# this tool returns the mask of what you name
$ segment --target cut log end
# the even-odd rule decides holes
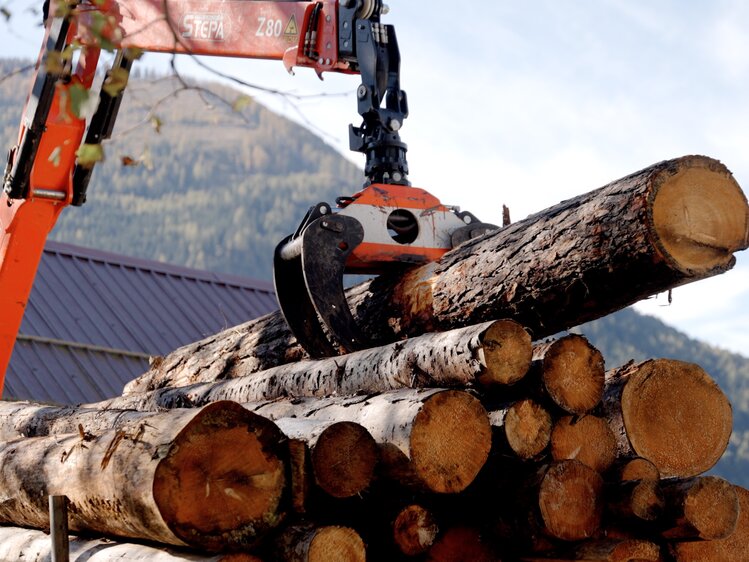
[[[551,398],[562,408],[570,413],[577,414],[587,413],[599,403],[602,397],[605,378],[604,360],[601,353],[584,337],[576,334],[571,334],[553,342],[543,353],[543,376],[544,385]]]
[[[578,418],[571,416],[567,416],[560,419],[555,425],[551,435],[551,452],[554,460],[575,459],[599,472],[603,472],[609,469],[616,459],[617,444],[614,434],[604,419],[594,416],[585,416]]]
[[[732,429],[732,412],[730,403],[716,383],[698,365],[672,360],[659,359],[642,363],[631,376],[622,393],[621,403],[624,425],[630,442],[635,453],[654,462],[662,477],[693,476],[709,470],[719,459],[727,447]],[[684,438],[675,439],[678,434]]]
[[[546,473],[541,484],[538,501],[545,528],[550,535],[559,539],[573,541],[591,537],[598,530],[601,520],[603,504],[602,497],[603,479],[597,472],[577,461],[563,461],[551,466]]]
[[[439,530],[438,524],[430,511],[419,505],[413,504],[406,507],[399,512],[393,524],[393,531],[394,541],[404,555],[411,556],[416,556],[425,552],[433,545],[437,537]]]
[[[698,538],[707,540],[722,539],[732,534],[736,528],[740,510],[739,498],[735,489],[730,483],[720,478],[711,476],[706,476],[680,482],[680,480],[666,487],[665,492],[668,498],[678,497],[680,512],[676,513],[677,523],[676,527],[664,533],[664,536],[672,538]]]
[[[550,441],[552,429],[552,420],[548,411],[532,400],[522,400],[512,405],[507,412],[504,421],[504,428],[508,443],[513,451],[522,459],[531,459],[537,456],[546,448]]]
[[[687,159],[692,166],[664,173],[656,180],[654,188],[653,217],[655,232],[667,257],[682,272],[697,276],[731,265],[734,251],[746,249],[749,220],[746,197],[728,170],[720,164],[708,160],[698,161],[693,158]]]
[[[640,457],[634,457],[634,458],[622,460],[616,467],[615,472],[615,476],[619,481],[636,480],[649,480],[658,481],[660,478],[660,473],[657,467],[650,460]]]
[[[487,413],[480,401],[469,394],[461,391],[445,391],[435,394],[426,401],[415,418],[410,437],[410,453],[413,469],[426,486],[433,491],[444,493],[454,493],[462,491],[472,482],[488,458],[491,446],[491,428]]]
[[[501,320],[493,323],[483,335],[481,339],[484,369],[478,380],[483,386],[504,385],[512,384],[523,378],[529,369],[532,357],[532,344],[530,335],[519,323],[509,320]]]
[[[497,562],[499,559],[494,551],[484,540],[477,529],[466,527],[453,527],[444,533],[429,551],[426,560],[430,562],[462,562],[466,561],[477,562]]]
[[[334,497],[341,498],[351,497],[364,491],[371,483],[379,457],[378,446],[369,432],[359,424],[351,422],[338,422],[325,429],[318,439],[312,452],[312,463],[317,484],[326,492]]]
[[[308,555],[306,559],[309,562],[364,562],[366,558],[365,544],[357,532],[350,528],[334,526],[327,526],[316,531],[309,546]]]
[[[183,541],[211,550],[220,548],[226,544],[252,544],[266,532],[278,523],[279,508],[285,487],[284,437],[276,425],[233,402],[216,402],[202,409],[175,439],[156,470],[153,488],[154,498],[167,525]]]

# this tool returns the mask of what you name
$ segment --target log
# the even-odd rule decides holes
[[[365,545],[358,533],[351,528],[339,526],[325,526],[317,527],[310,525],[295,525],[284,529],[282,533],[275,537],[272,544],[273,558],[285,562],[364,562],[366,558]]]
[[[732,253],[749,247],[749,208],[745,196],[727,168],[717,161],[703,156],[687,156],[659,163],[457,247],[437,262],[414,268],[402,276],[381,276],[350,289],[348,295],[353,314],[364,333],[378,345],[429,332],[440,332],[501,318],[511,318],[529,329],[536,340],[614,312],[648,296],[729,270],[736,263]],[[279,312],[274,313],[187,346],[154,361],[150,371],[126,386],[126,393],[137,393],[159,388],[220,380],[300,360],[306,355],[292,337]]]
[[[69,536],[70,562],[164,562],[263,562],[252,554],[240,553],[208,555],[182,552],[133,543],[121,543],[106,539],[94,539]],[[51,542],[48,534],[42,531],[15,527],[0,527],[0,561],[44,561],[50,559]]]
[[[400,551],[407,556],[417,556],[427,551],[436,541],[439,531],[439,527],[436,519],[432,512],[418,504],[410,504],[401,510],[397,515],[393,524],[393,538]]]
[[[656,481],[660,480],[660,473],[657,467],[650,461],[641,457],[634,457],[632,458],[618,458],[610,471],[613,480],[621,481],[634,480],[651,480]]]
[[[657,480],[647,479],[643,480],[628,480],[612,483],[607,486],[605,504],[607,513],[610,519],[622,524],[631,526],[636,525],[640,529],[660,518],[665,508],[665,499],[660,484]]]
[[[502,454],[512,454],[527,460],[537,457],[544,451],[550,442],[552,423],[551,417],[547,410],[532,400],[528,399],[516,402],[506,408],[490,411],[489,416],[494,435],[493,446],[495,450]]]
[[[523,557],[522,562],[559,562],[578,561],[601,562],[642,562],[651,561],[656,562],[660,560],[660,550],[657,544],[645,540],[629,539],[619,539],[605,540],[588,541],[571,548],[543,557]]]
[[[403,388],[444,387],[463,387],[477,384],[489,387],[513,384],[524,376],[530,365],[532,349],[530,335],[518,324],[510,320],[500,320],[441,333],[431,333],[408,340],[328,359],[296,362],[244,376],[240,368],[232,372],[233,379],[176,388],[163,388],[144,394],[133,394],[94,405],[98,408],[153,410],[191,405],[198,406],[224,399],[242,402],[251,402],[292,396],[296,397],[342,395],[361,393],[376,393]]]
[[[739,486],[733,486],[737,493],[740,506],[739,516],[736,528],[732,534],[723,539],[704,541],[694,541],[674,542],[669,544],[669,551],[675,562],[741,562],[749,560],[749,491]]]
[[[640,456],[646,458],[656,466],[662,477],[691,477],[707,471],[718,461],[727,447],[732,429],[732,412],[730,403],[716,383],[697,365],[674,360],[658,359],[636,364],[630,364],[607,373],[607,385],[603,406],[605,415],[617,439],[618,455],[625,457]]]
[[[616,439],[609,426],[604,419],[591,415],[585,415],[581,417],[566,416],[556,421],[550,437],[552,458],[556,461],[568,459],[575,459],[601,473],[607,471],[612,465],[616,458]]]
[[[487,459],[491,446],[491,429],[487,413],[477,398],[463,391],[439,389],[419,390],[405,389],[371,396],[358,396],[281,400],[244,404],[248,409],[271,419],[294,417],[307,419],[349,421],[364,426],[378,443],[389,445],[398,453],[397,457],[408,463],[408,473],[414,474],[420,485],[428,490],[443,493],[455,493],[463,490],[472,482]],[[382,455],[383,468],[387,471],[393,454]],[[403,470],[399,467],[388,474],[403,474]]]
[[[89,532],[210,550],[246,548],[253,545],[283,518],[286,485],[285,438],[273,423],[232,402],[218,402],[202,409],[178,410],[152,415],[133,424],[127,424],[93,437],[77,434],[18,439],[0,444],[0,498],[0,522],[44,529],[49,521],[47,499],[48,494],[65,495],[69,498],[69,527],[72,532]]]
[[[282,418],[275,421],[281,430],[289,437],[306,442],[311,452],[311,463],[315,481],[322,490],[333,497],[342,498],[352,497],[361,493],[368,488],[374,476],[379,457],[377,444],[369,432],[359,424],[351,422],[336,422],[328,420],[316,420],[292,418]]]
[[[666,528],[661,534],[667,539],[702,539],[707,540],[722,539],[731,535],[736,528],[740,509],[738,494],[733,486],[723,479],[713,476],[706,476],[686,479],[665,480],[661,483],[666,505],[663,524]]]
[[[495,550],[476,528],[463,526],[456,526],[447,530],[429,550],[426,557],[427,562],[502,562]]]

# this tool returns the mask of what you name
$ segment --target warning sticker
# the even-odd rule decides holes
[[[296,20],[294,15],[292,14],[290,19],[283,33],[286,36],[297,36],[299,32]]]

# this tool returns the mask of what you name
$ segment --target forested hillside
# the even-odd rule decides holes
[[[294,230],[310,205],[359,191],[363,181],[363,173],[309,131],[242,97],[241,110],[231,108],[240,95],[234,90],[204,83],[200,87],[217,93],[220,98],[203,90],[179,91],[180,86],[174,79],[133,80],[127,90],[112,141],[105,144],[106,161],[95,168],[86,206],[64,212],[51,237],[56,240],[185,265],[269,279],[274,245]],[[0,144],[6,148],[14,142],[31,73],[13,76],[0,84]],[[0,62],[0,76],[29,63],[9,60]],[[136,166],[122,166],[122,157],[134,159]]]
[[[106,146],[106,162],[96,169],[89,193],[89,201],[83,208],[67,210],[52,235],[54,239],[172,263],[270,279],[273,247],[280,239],[294,230],[309,205],[358,190],[362,182],[362,173],[313,134],[251,101],[238,112],[213,96],[194,91],[170,95],[178,85],[172,80],[135,79],[129,88],[113,141]],[[692,340],[655,319],[626,310],[579,328],[605,355],[609,367],[652,357],[670,357],[698,363],[716,378],[733,403],[735,424],[730,450],[715,471],[749,487],[749,359]],[[0,82],[0,142],[6,148],[14,142],[30,76],[28,72]],[[239,94],[227,88],[207,85],[231,103]],[[0,78],[24,63],[17,61],[0,61]],[[122,166],[121,157],[131,157],[137,165]]]

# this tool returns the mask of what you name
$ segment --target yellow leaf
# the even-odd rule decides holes
[[[160,118],[156,116],[152,116],[150,120],[150,122],[155,131],[160,134],[161,130],[161,128],[163,124]]]
[[[102,87],[103,90],[112,97],[119,95],[128,83],[129,73],[127,69],[117,67],[119,68],[114,68],[109,72],[105,81]]]
[[[101,144],[89,144],[83,143],[76,152],[77,160],[77,164],[83,167],[89,168],[93,167],[96,163],[104,160],[104,152]]]
[[[127,47],[124,52],[126,57],[131,60],[138,60],[142,57],[144,53],[143,49],[135,47]]]
[[[241,112],[245,108],[251,104],[252,100],[249,96],[245,95],[239,95],[234,101],[232,105],[233,111],[237,112]]]
[[[70,101],[70,106],[71,110],[76,117],[80,118],[84,117],[83,108],[88,101],[90,93],[86,88],[79,84],[72,84],[69,89]]]

